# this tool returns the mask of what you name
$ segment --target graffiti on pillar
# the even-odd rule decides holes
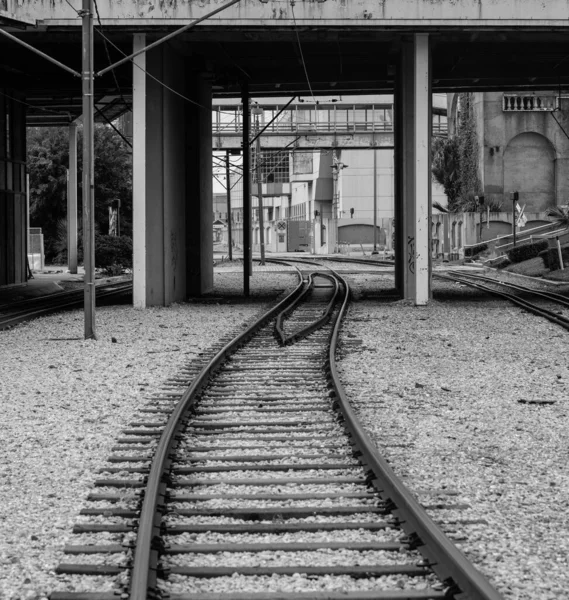
[[[408,254],[408,269],[411,274],[415,274],[415,240],[413,236],[408,236],[407,246]]]

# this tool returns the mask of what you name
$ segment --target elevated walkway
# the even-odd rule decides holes
[[[300,98],[292,103],[273,101],[265,99],[254,106],[254,110],[259,110],[258,129],[262,134],[261,143],[263,149],[281,149],[289,147],[311,149],[328,149],[333,148],[362,149],[379,148],[390,149],[394,147],[393,104],[384,102],[372,103],[363,99],[359,102],[339,102],[335,99],[326,101],[310,102]],[[242,116],[242,105],[236,101],[222,100],[214,100],[212,118],[213,150],[239,150],[242,146],[243,121]],[[433,135],[447,136],[446,107],[435,107],[433,109]]]

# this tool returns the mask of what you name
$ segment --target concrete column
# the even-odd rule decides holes
[[[213,285],[213,235],[212,220],[211,93],[209,85],[197,82],[199,77],[187,73],[184,58],[168,45],[163,45],[137,57],[136,61],[150,76],[133,66],[133,142],[134,306],[166,305],[210,291]],[[134,51],[145,45],[144,35],[134,35]],[[198,105],[190,103],[185,97],[193,99]]]
[[[431,159],[431,88],[429,39],[427,34],[415,34],[410,38],[403,41],[400,60],[396,93],[395,205],[396,233],[396,285],[405,299],[410,299],[417,305],[426,305],[430,297],[430,267]]]
[[[146,89],[147,78],[143,70],[146,66],[146,54],[142,53],[133,59],[133,100],[132,104],[133,116],[132,120],[133,140],[133,305],[137,308],[145,308],[147,304],[146,297],[146,255],[147,251],[146,238]],[[133,39],[133,52],[137,51],[146,45],[146,34],[134,34]]]
[[[201,74],[194,71],[187,71],[187,84],[188,96],[198,104],[186,103],[186,112],[187,126],[186,143],[188,152],[185,167],[187,191],[186,237],[187,291],[189,295],[200,295],[213,290],[213,239],[212,130],[211,122],[212,100],[211,84]]]
[[[67,201],[67,234],[68,264],[69,272],[75,274],[77,273],[78,260],[77,255],[77,123],[74,122],[69,124],[69,163],[68,178]]]

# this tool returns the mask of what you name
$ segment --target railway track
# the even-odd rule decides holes
[[[305,280],[299,270],[299,284],[292,293],[236,339],[224,346],[196,377],[188,372],[179,378],[180,385],[190,385],[184,393],[158,396],[144,411],[144,420],[134,422],[121,440],[108,464],[75,531],[92,541],[68,546],[65,551],[77,561],[59,565],[59,573],[94,578],[95,583],[81,582],[86,591],[54,592],[50,600],[116,600],[117,596],[138,600],[168,597],[173,600],[340,600],[465,598],[495,600],[501,597],[439,530],[398,479],[365,434],[350,407],[339,381],[334,360],[341,321],[350,297],[347,282],[332,272],[309,273]],[[93,542],[101,534],[107,543]]]
[[[43,296],[0,305],[0,331],[10,328],[20,323],[65,310],[69,310],[82,307],[84,300],[84,293],[83,289],[64,291]],[[98,302],[112,300],[132,293],[132,282],[128,281],[101,284],[96,286],[96,298]]]
[[[568,330],[569,330],[569,298],[558,293],[534,289],[514,283],[500,281],[486,276],[470,273],[451,271],[445,275],[437,273],[437,277],[472,287],[507,300],[531,313],[545,318]],[[533,297],[533,301],[529,301],[528,297]]]

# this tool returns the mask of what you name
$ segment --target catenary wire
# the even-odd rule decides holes
[[[115,70],[113,70],[112,75],[117,89],[122,100],[124,105],[130,110],[132,109],[131,105],[127,102],[123,94],[116,75]],[[94,0],[94,5],[96,13],[97,19],[98,24],[101,32],[104,32],[102,24],[100,17],[97,0]],[[103,40],[105,51],[110,65],[112,62],[106,38],[103,38]]]
[[[136,63],[134,59],[129,59],[132,64],[136,66],[140,70],[148,76],[166,89],[190,103],[199,107],[205,110],[205,107],[197,102],[188,98],[179,92],[178,92],[150,73],[145,69]],[[127,56],[122,50],[107,37],[105,35],[100,29],[96,29],[96,32],[108,42],[112,46],[124,56]]]
[[[291,9],[294,23],[295,27],[295,32],[297,40],[301,58],[307,82],[313,101],[316,102],[314,95],[309,78],[305,61],[299,35],[298,30],[297,24],[294,12],[294,4],[295,4],[294,0],[291,0]]]

